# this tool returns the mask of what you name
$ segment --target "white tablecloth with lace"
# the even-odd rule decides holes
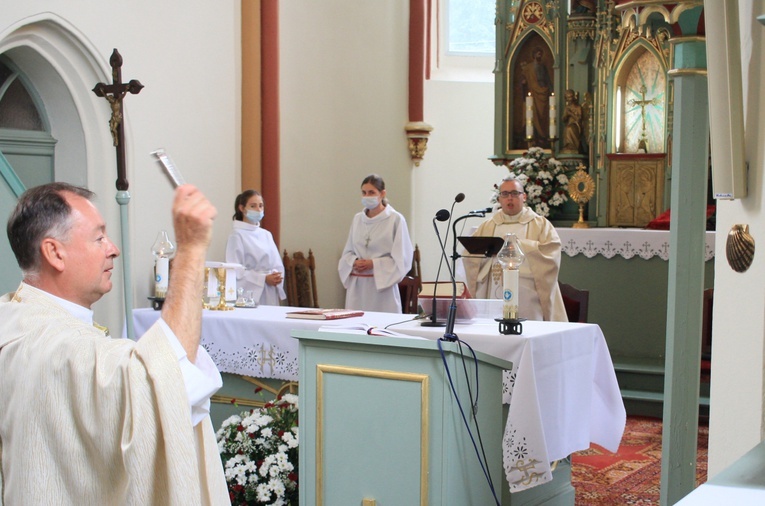
[[[260,306],[256,308],[237,308],[231,311],[203,311],[201,342],[221,372],[255,377],[294,381],[298,381],[298,341],[289,336],[292,329],[315,330],[332,322],[320,320],[286,318],[285,313],[301,309],[287,306]],[[407,315],[367,312],[364,317],[338,320],[344,322],[363,322],[374,326],[383,327],[388,324],[410,319]],[[140,337],[159,317],[159,312],[151,309],[134,309],[135,334]]]
[[[511,491],[520,491],[551,480],[550,462],[563,458],[576,451],[586,449],[593,442],[613,451],[617,449],[624,428],[625,413],[613,367],[604,337],[598,325],[528,321],[523,323],[523,336],[505,336],[498,334],[498,323],[490,319],[476,320],[469,324],[457,324],[454,332],[474,349],[513,362],[513,370],[505,372],[503,384],[503,402],[510,405],[503,441],[504,466]],[[285,313],[297,308],[262,306],[255,309],[238,309],[226,312],[207,311],[203,313],[202,342],[221,372],[287,380],[298,380],[298,341],[289,335],[293,329],[317,330],[332,323],[327,321],[287,319]],[[338,325],[361,323],[381,327],[407,319],[407,315],[367,312],[363,317],[339,320]],[[404,334],[438,340],[443,334],[444,328],[421,327],[415,320],[390,328]],[[134,312],[136,335],[140,336],[159,318],[159,311],[137,308]]]
[[[589,258],[599,255],[609,259],[619,255],[627,260],[636,256],[646,260],[657,256],[666,261],[669,259],[670,239],[670,231],[641,229],[603,228],[577,229],[560,227],[556,229],[560,237],[563,252],[571,257],[582,254]],[[713,259],[715,250],[715,232],[709,230],[705,235],[705,261]]]
[[[611,359],[603,334],[598,325],[586,324],[528,321],[523,323],[523,335],[499,335],[497,322],[490,320],[477,320],[469,325],[458,325],[455,330],[460,339],[476,350],[513,362],[513,370],[505,372],[503,384],[503,402],[510,404],[503,441],[504,468],[511,492],[519,491],[552,480],[550,463],[577,451],[589,448],[591,441],[615,452],[618,448],[625,425],[626,415]],[[435,339],[439,337],[439,331],[408,323],[397,328],[401,332]]]

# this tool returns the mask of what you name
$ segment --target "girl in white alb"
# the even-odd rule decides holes
[[[260,305],[280,305],[280,301],[286,298],[283,286],[284,267],[271,233],[261,227],[260,222],[264,215],[264,204],[262,196],[256,190],[247,190],[238,196],[235,202],[235,211],[233,229],[228,239],[226,250],[226,262],[238,263],[244,266],[245,270],[237,272],[237,288],[243,288],[245,294],[249,291],[253,291],[253,299]]]
[[[385,198],[386,192],[384,182],[380,176],[373,174],[364,179],[361,186],[363,211],[358,213],[354,217],[346,244],[338,265],[339,276],[346,290],[346,309],[356,309],[370,311],[401,313],[402,309],[398,284],[411,268],[413,249],[404,217],[392,208]]]

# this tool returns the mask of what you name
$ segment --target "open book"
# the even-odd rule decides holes
[[[357,334],[362,334],[378,336],[402,337],[416,339],[427,339],[422,337],[408,335],[383,328],[373,326],[363,323],[341,323],[337,324],[326,325],[319,328],[319,332],[331,332]]]
[[[306,310],[294,311],[286,313],[287,318],[307,319],[326,320],[331,320],[363,316],[364,312],[359,310],[333,309],[304,309]]]

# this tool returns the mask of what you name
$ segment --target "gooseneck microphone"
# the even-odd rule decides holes
[[[456,297],[457,295],[456,280],[453,273],[456,266],[456,260],[461,256],[457,252],[457,235],[456,228],[458,223],[465,219],[473,217],[483,217],[494,208],[488,207],[487,208],[473,211],[454,220],[452,225],[453,231],[452,266],[450,270],[452,274],[452,299],[449,307],[445,332],[442,340],[449,341],[454,341],[458,340],[458,336],[454,332],[454,328],[456,317]]]
[[[451,207],[451,212],[444,209],[439,210],[436,214],[433,220],[433,224],[439,243],[442,253],[439,263],[433,289],[431,312],[430,319],[422,322],[420,326],[433,327],[440,327],[446,324],[443,322],[438,322],[437,317],[437,311],[436,304],[437,300],[436,296],[441,267],[445,257],[447,261],[447,267],[449,267],[445,249],[448,239],[452,213],[456,203],[462,202],[465,198],[465,194],[461,192],[456,195]],[[442,242],[439,231],[435,221],[444,221],[449,220],[447,227],[447,234]]]
[[[469,212],[468,215],[473,216],[485,216],[485,214],[492,212],[493,208],[491,207],[475,210]]]

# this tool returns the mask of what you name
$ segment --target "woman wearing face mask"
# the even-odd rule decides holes
[[[346,244],[338,266],[339,276],[347,291],[345,308],[352,309],[397,313],[402,313],[399,289],[397,285],[411,268],[413,249],[404,217],[392,208],[386,198],[385,183],[379,175],[371,174],[362,180],[361,189],[363,211],[358,213],[354,217]]]
[[[256,190],[248,190],[237,196],[235,203],[235,212],[232,231],[228,239],[226,250],[226,262],[241,264],[245,267],[244,271],[237,271],[237,288],[243,288],[245,294],[252,290],[254,301],[260,305],[279,305],[286,297],[283,286],[284,267],[271,233],[261,227],[260,222],[264,215],[264,202],[262,196]]]

